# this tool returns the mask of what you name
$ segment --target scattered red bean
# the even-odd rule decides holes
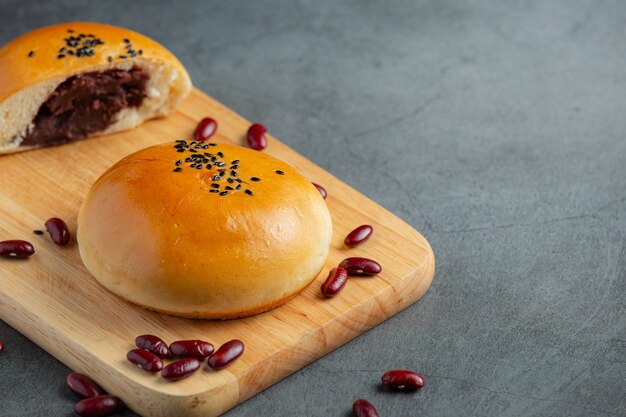
[[[312,183],[318,190],[324,199],[326,199],[327,195],[327,190],[326,192],[325,188],[318,184],[314,183]]]
[[[247,142],[250,147],[255,150],[264,150],[267,146],[267,140],[265,134],[267,130],[265,126],[257,123],[250,126],[247,133]]]
[[[21,240],[8,240],[0,242],[0,256],[4,257],[15,258],[26,258],[34,254],[35,251],[33,246],[29,242]]]
[[[387,372],[382,376],[381,381],[386,386],[398,390],[416,390],[422,388],[425,384],[423,377],[418,373],[408,370],[392,370]]]
[[[347,258],[342,261],[339,266],[346,269],[349,275],[375,275],[383,271],[379,263],[373,260],[365,258],[357,257],[350,257],[352,258]]]
[[[151,352],[160,357],[165,357],[169,355],[169,350],[167,344],[163,340],[156,336],[147,334],[138,336],[135,340],[135,344],[138,348],[147,350]]]
[[[55,244],[63,246],[68,244],[70,240],[70,234],[69,229],[66,223],[62,220],[58,218],[50,218],[45,222],[45,226],[52,240]]]
[[[78,402],[75,407],[75,412],[82,417],[103,417],[112,414],[117,411],[121,404],[119,398],[111,395],[102,395],[85,399]]]
[[[68,374],[66,378],[66,384],[69,389],[80,396],[86,398],[90,398],[105,394],[101,387],[96,384],[92,379],[82,374],[73,372]]]
[[[200,340],[183,340],[179,341],[176,341],[169,345],[169,349],[172,355],[182,357],[192,357],[200,359],[203,359],[211,355],[214,351],[214,346],[210,343]]]
[[[331,270],[326,281],[322,284],[321,289],[322,294],[326,297],[329,298],[333,297],[341,291],[345,286],[347,282],[348,278],[348,274],[345,268],[339,267]]]
[[[0,352],[3,351],[5,346],[3,342],[0,340]]]
[[[374,406],[368,401],[363,399],[358,399],[353,405],[353,412],[356,417],[379,417],[378,413]]]
[[[157,372],[163,369],[163,364],[162,360],[158,356],[151,352],[147,350],[141,349],[135,349],[127,352],[127,359],[132,363],[145,370],[149,372]]]
[[[224,368],[230,364],[242,355],[244,351],[244,345],[242,341],[235,339],[222,345],[213,355],[209,357],[208,362],[209,366],[214,369],[218,370]]]
[[[194,136],[195,140],[200,141],[206,141],[216,132],[217,128],[217,122],[213,119],[208,117],[202,119],[198,124],[194,132]]]
[[[186,377],[190,375],[196,371],[200,368],[200,361],[195,358],[186,358],[173,362],[166,366],[161,372],[162,377],[166,379],[173,380],[178,380]]]
[[[372,235],[373,231],[372,226],[368,225],[361,225],[348,234],[344,240],[345,245],[351,248],[355,247],[361,244],[367,240]]]

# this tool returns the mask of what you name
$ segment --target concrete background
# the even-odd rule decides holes
[[[227,417],[262,416],[349,416],[352,402],[360,396],[374,402],[382,416],[626,416],[626,3],[618,1],[285,1],[176,2],[120,1],[97,2],[0,0],[0,44],[41,25],[80,19],[108,22],[136,29],[166,44],[187,66],[196,85],[246,117],[264,122],[275,136],[409,222],[429,239],[437,255],[438,271],[432,287],[419,303],[229,412]],[[7,346],[0,356],[0,416],[71,416],[75,399],[63,386],[67,368],[2,322],[0,336]],[[391,368],[412,368],[424,374],[428,385],[420,392],[405,395],[390,393],[377,385],[381,373]]]

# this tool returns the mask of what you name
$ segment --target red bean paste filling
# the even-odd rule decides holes
[[[140,106],[146,96],[146,84],[150,77],[147,73],[135,67],[128,71],[122,70],[109,70],[102,72],[93,72],[77,75],[69,78],[57,87],[44,104],[40,108],[33,122],[34,126],[28,133],[21,144],[23,146],[53,146],[84,138],[90,135],[104,130],[116,121],[116,116],[119,111],[125,108],[136,108]]]

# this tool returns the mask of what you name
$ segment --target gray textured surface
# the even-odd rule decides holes
[[[348,416],[352,402],[361,396],[370,399],[384,416],[626,416],[626,5],[620,1],[426,2],[407,1],[295,2],[177,2],[156,7],[153,2],[93,2],[87,6],[75,1],[24,2],[2,0],[0,17],[0,43],[37,26],[75,19],[91,19],[131,27],[168,45],[187,66],[197,86],[250,119],[263,121],[274,135],[405,219],[430,239],[438,258],[438,271],[433,285],[421,302],[231,411],[227,416]],[[0,336],[8,346],[0,355],[0,416],[71,416],[74,400],[62,385],[67,368],[2,322]],[[415,394],[393,394],[379,388],[377,381],[383,370],[402,367],[420,370],[427,378],[427,387]]]

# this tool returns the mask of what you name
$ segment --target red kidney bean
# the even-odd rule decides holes
[[[209,357],[208,361],[208,365],[212,368],[218,370],[224,368],[229,365],[243,354],[244,350],[244,345],[242,341],[235,339],[222,345],[213,355]]]
[[[363,399],[358,399],[353,405],[353,412],[356,417],[379,417],[378,413],[374,406],[368,401]]]
[[[82,417],[103,417],[114,413],[119,408],[121,403],[118,397],[110,395],[102,395],[85,399],[78,402],[75,407],[75,412]]]
[[[265,134],[267,130],[265,126],[257,123],[250,126],[247,133],[247,142],[250,147],[255,150],[264,150],[267,146],[267,140]]]
[[[349,275],[376,275],[382,271],[380,264],[373,260],[365,258],[357,257],[350,257],[352,258],[347,258],[342,261],[339,266],[346,269]]]
[[[149,372],[157,372],[163,369],[163,364],[162,360],[158,356],[151,352],[147,350],[141,349],[135,349],[127,352],[127,359],[132,363],[145,370]]]
[[[105,394],[101,387],[96,384],[92,379],[82,374],[73,372],[68,374],[66,378],[66,384],[69,389],[80,396],[86,398],[90,398]]]
[[[135,340],[135,344],[138,348],[147,350],[151,352],[160,357],[165,357],[169,355],[169,350],[167,344],[163,340],[156,336],[147,334],[138,336]]]
[[[392,370],[387,372],[382,376],[381,381],[384,385],[397,390],[416,390],[422,388],[425,384],[423,377],[418,373],[408,370]]]
[[[198,141],[206,141],[216,132],[217,128],[217,122],[213,119],[208,117],[202,119],[198,124],[194,132],[194,139]]]
[[[372,235],[373,231],[372,226],[368,225],[361,225],[348,234],[344,240],[345,245],[351,248],[355,247],[361,244],[367,240]]]
[[[68,244],[70,240],[70,234],[69,229],[66,223],[62,220],[58,218],[50,218],[45,222],[45,226],[52,240],[55,244],[63,246]]]
[[[338,267],[331,270],[326,280],[321,287],[321,291],[324,296],[328,298],[334,297],[337,294],[344,288],[347,282],[348,278],[348,274],[345,268]]]
[[[33,246],[29,242],[21,240],[8,240],[0,242],[0,256],[4,257],[13,258],[26,258],[34,254],[35,251]]]
[[[182,357],[192,357],[200,359],[203,359],[211,355],[214,351],[214,346],[210,343],[200,340],[183,340],[179,341],[176,341],[169,345],[169,349],[172,355]]]
[[[182,379],[190,375],[196,371],[200,368],[200,361],[195,358],[185,358],[180,360],[173,362],[166,366],[161,372],[163,378],[171,380],[175,380]]]
[[[324,199],[326,199],[327,195],[327,192],[325,188],[318,184],[314,183],[312,183],[318,190]]]

